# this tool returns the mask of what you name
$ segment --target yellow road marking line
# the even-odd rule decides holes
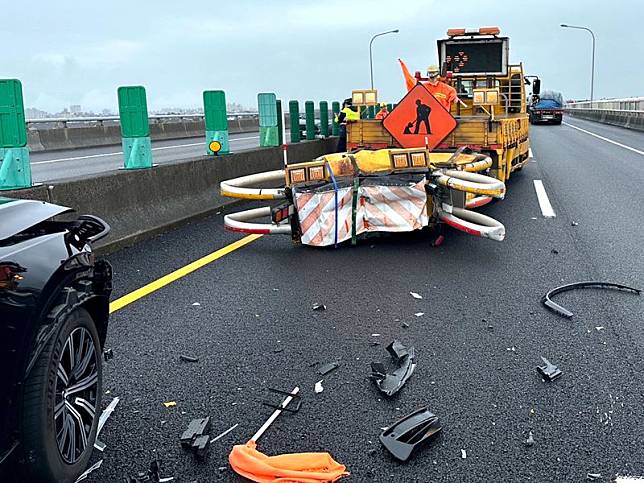
[[[111,314],[136,301],[191,273],[244,246],[263,236],[260,234],[252,234],[241,239],[184,266],[117,299],[111,302],[109,306],[109,312]]]

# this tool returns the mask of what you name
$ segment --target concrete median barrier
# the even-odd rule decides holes
[[[121,145],[121,131],[119,125],[111,125],[107,126],[88,126],[41,129],[28,129],[28,143],[30,151],[35,152],[53,151],[71,149],[117,145]],[[152,140],[167,140],[200,137],[205,136],[204,120],[185,119],[177,122],[150,122],[150,132]],[[241,119],[228,121],[229,133],[259,132],[258,119]]]
[[[610,109],[590,109],[568,108],[564,112],[570,116],[631,129],[640,131],[644,131],[644,112],[640,111],[608,110]]]
[[[39,199],[74,208],[77,212],[97,215],[109,223],[112,229],[110,236],[99,242],[100,251],[112,251],[168,229],[193,218],[206,215],[226,205],[237,202],[219,195],[219,183],[224,180],[258,172],[279,169],[284,165],[281,148],[262,148],[255,150],[218,157],[202,157],[189,161],[161,165],[152,169],[116,171],[99,176],[65,180],[24,190],[4,192],[3,196]],[[327,138],[289,146],[289,161],[306,161],[334,151],[337,145],[337,138]]]

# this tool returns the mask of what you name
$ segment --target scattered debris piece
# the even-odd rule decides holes
[[[194,363],[199,362],[199,358],[187,355],[182,355],[184,354],[180,355],[180,360],[187,362],[191,362]]]
[[[273,353],[278,353],[283,352],[284,349],[282,348],[277,348],[273,350]]]
[[[98,421],[96,434],[94,447],[101,452],[105,449],[106,445],[99,440],[98,438],[106,422],[109,418],[113,412],[120,401],[121,398],[115,397],[109,404],[100,416]]]
[[[601,474],[597,473],[587,473],[587,480],[594,480],[601,479]]]
[[[553,248],[552,250],[551,248],[551,253],[555,255],[559,254],[559,251],[558,250]]]
[[[594,288],[611,289],[630,292],[639,295],[641,294],[641,290],[627,286],[608,282],[596,281],[585,281],[564,285],[551,290],[543,296],[541,302],[544,305],[552,311],[560,315],[569,319],[573,318],[573,313],[552,301],[551,297],[560,293],[576,289]]]
[[[163,404],[166,408],[175,407],[177,405],[175,401],[167,401],[169,402],[164,402]]]
[[[284,478],[286,472],[290,481],[335,481],[348,474],[345,467],[334,460],[329,453],[294,453],[272,457],[263,454],[256,449],[258,440],[284,410],[288,410],[287,407],[291,401],[298,397],[299,388],[295,387],[279,405],[268,419],[246,444],[235,445],[229,455],[229,463],[235,472],[253,481],[276,481]]]
[[[524,443],[525,445],[529,447],[533,446],[535,442],[534,440],[532,431],[529,431],[528,437]]]
[[[578,222],[574,221],[572,221],[571,224],[571,226],[578,226]]]
[[[282,407],[272,402],[264,400],[262,404],[273,408],[290,412],[295,413],[299,411],[302,403],[301,397],[298,393],[293,394],[279,389],[269,387],[267,389],[269,392],[284,396],[290,401],[295,399],[296,403],[294,407]]]
[[[194,302],[193,304],[192,302],[192,306],[200,306],[202,305],[198,302]]]
[[[222,438],[235,429],[239,424],[240,423],[237,423],[211,440],[211,444],[212,443]]]
[[[420,317],[424,315],[424,312],[420,312],[413,314],[417,317]]]
[[[462,459],[466,459],[467,457],[467,453],[465,449],[461,449],[461,457]]]
[[[210,417],[205,417],[207,418],[194,419],[189,423],[188,427],[180,437],[180,443],[185,448],[192,449],[196,456],[203,458],[205,456],[209,442],[210,425]]]
[[[107,348],[109,349],[104,349],[103,353],[104,361],[107,362],[113,359],[113,352],[112,348]]]
[[[423,299],[423,297],[419,294],[415,292],[409,292],[412,297],[416,299]]]
[[[96,463],[90,467],[78,477],[75,481],[75,483],[77,483],[88,478],[89,475],[94,471],[101,467],[101,466],[103,462],[103,458]]]
[[[321,380],[317,382],[316,381],[314,391],[315,389],[315,393],[319,393],[323,392],[324,389],[322,385],[323,380]]]
[[[391,396],[397,392],[413,374],[416,365],[415,350],[412,346],[408,350],[403,344],[395,339],[386,349],[389,353],[394,361],[398,364],[398,368],[391,373],[387,373],[384,365],[380,362],[373,362],[371,365],[372,372],[371,377],[375,382],[379,389],[388,396]]]
[[[339,363],[335,362],[333,362],[325,364],[318,368],[318,374],[323,375],[325,375],[333,371],[339,367]]]
[[[545,365],[537,367],[537,371],[543,376],[545,380],[553,381],[562,375],[562,371],[555,365],[551,363],[543,357],[541,358]]]
[[[432,413],[425,407],[423,407],[404,417],[383,430],[379,438],[381,442],[390,453],[396,458],[401,461],[406,461],[411,455],[413,451],[421,445],[435,438],[442,429],[439,418]]]
[[[604,329],[606,327],[602,326],[597,326],[594,328],[598,331],[600,331]]]
[[[509,351],[516,352],[516,348],[513,346],[509,348],[506,348],[506,351]]]
[[[374,337],[378,337],[382,334],[376,333],[372,333],[371,336]]]
[[[405,322],[404,322],[401,324],[403,328],[408,328],[410,327],[409,323]]]
[[[153,460],[150,464],[149,470],[146,472],[139,472],[136,477],[126,477],[125,480],[126,483],[138,483],[145,482],[149,481],[159,483],[165,483],[174,480],[174,477],[160,477],[160,468],[161,460]]]
[[[312,308],[313,310],[318,311],[322,311],[326,310],[326,305],[319,303],[315,303]]]
[[[372,346],[379,346],[380,344],[380,342],[375,341],[371,341],[370,344]]]

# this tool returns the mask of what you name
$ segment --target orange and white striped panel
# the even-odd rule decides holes
[[[295,198],[302,236],[300,241],[304,244],[316,246],[327,246],[335,244],[335,212],[335,194],[333,190],[323,192],[312,192],[296,193]],[[351,239],[352,215],[352,187],[340,188],[337,193],[338,201],[338,243]]]
[[[359,188],[361,214],[364,221],[365,230],[371,232],[406,232],[420,229],[428,225],[427,204],[427,196],[424,186],[426,182],[422,181],[414,185],[408,186],[367,186]]]
[[[358,204],[356,214],[356,234],[381,231],[386,232],[404,232],[420,229],[428,225],[427,198],[423,181],[416,184],[407,186],[362,186],[358,188]],[[329,246],[335,243],[336,220],[335,195],[333,190],[321,192],[295,192],[295,201],[302,234],[301,240],[303,244],[315,246]],[[351,238],[352,226],[352,200],[353,192],[351,187],[338,189],[338,231],[337,242],[340,243]]]

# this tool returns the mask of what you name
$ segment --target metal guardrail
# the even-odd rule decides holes
[[[113,122],[118,125],[120,119],[119,116],[93,116],[89,117],[44,118],[32,119],[26,119],[27,129],[37,124],[53,124],[57,127],[67,127],[67,123],[80,124],[92,124],[102,126],[104,122]],[[161,122],[165,120],[174,120],[178,122],[185,120],[200,120],[204,118],[204,114],[158,114],[148,116],[149,120],[155,122]],[[227,117],[230,120],[251,119],[258,118],[259,114],[256,112],[239,112],[235,113],[229,113]]]

